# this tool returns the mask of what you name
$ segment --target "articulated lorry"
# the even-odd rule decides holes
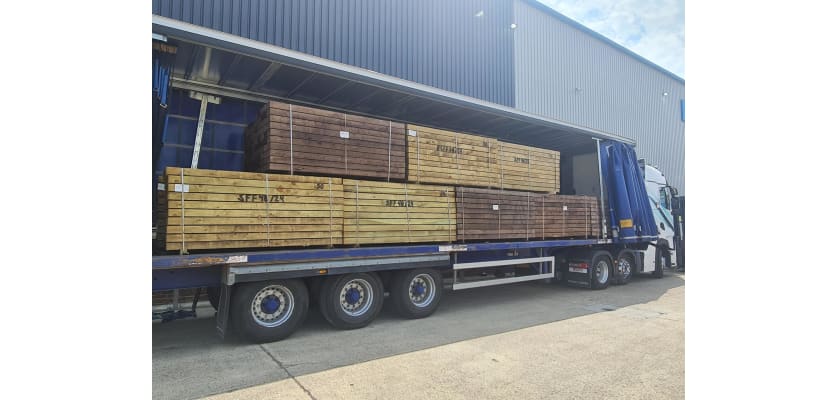
[[[253,343],[283,340],[302,326],[308,312],[316,307],[333,327],[340,329],[360,329],[375,320],[386,300],[405,318],[429,318],[450,291],[538,280],[545,280],[597,290],[628,283],[635,274],[651,274],[657,278],[677,264],[675,237],[680,228],[671,212],[675,193],[660,170],[637,160],[632,140],[551,119],[269,45],[155,16],[154,21],[155,43],[155,86],[154,163],[158,167],[190,165],[161,165],[159,145],[170,131],[166,98],[172,90],[189,93],[195,102],[197,129],[192,167],[197,165],[208,106],[233,99],[264,103],[276,100],[368,115],[380,115],[389,119],[466,132],[560,151],[560,192],[596,197],[598,236],[539,240],[450,241],[446,243],[423,243],[227,251],[192,251],[188,254],[157,252],[152,256],[153,291],[205,288],[216,310],[216,329],[221,338],[234,331]],[[195,314],[193,309],[166,318]],[[240,149],[240,143],[226,152],[233,155]]]

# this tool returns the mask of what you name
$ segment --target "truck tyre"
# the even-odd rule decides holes
[[[244,339],[253,342],[261,343],[281,340],[293,333],[303,322],[307,314],[309,303],[308,291],[304,282],[297,279],[248,283],[237,285],[232,299],[230,308],[233,325]]]
[[[604,251],[598,251],[593,256],[589,271],[591,283],[591,289],[598,290],[606,289],[610,284],[613,274],[613,265],[610,254]]]
[[[390,289],[390,298],[398,314],[406,318],[414,319],[427,317],[435,311],[440,303],[442,291],[442,282],[441,275],[436,269],[415,269],[399,271],[392,277]]]
[[[355,329],[364,327],[373,321],[377,316],[382,308],[384,292],[382,283],[376,273],[352,273],[343,275],[330,276],[326,278],[321,289],[319,304],[320,311],[326,320],[333,326],[340,329]]]
[[[617,285],[621,285],[629,283],[633,274],[636,270],[636,265],[634,261],[634,257],[632,252],[626,249],[619,252],[615,262],[614,269],[615,274],[614,275],[613,284]]]
[[[308,284],[311,305],[318,305],[319,300],[323,284],[325,280],[325,277],[313,277],[307,282]]]

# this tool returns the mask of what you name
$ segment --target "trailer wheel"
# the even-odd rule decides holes
[[[382,308],[384,292],[382,282],[375,273],[352,273],[343,275],[330,276],[326,278],[321,289],[319,305],[322,314],[331,325],[340,329],[354,329],[364,327],[373,321],[377,316]]]
[[[609,253],[603,251],[599,251],[594,254],[589,272],[591,281],[591,288],[597,290],[606,289],[609,285],[613,275],[613,264]]]
[[[614,267],[615,274],[613,284],[620,285],[627,284],[631,279],[636,267],[633,254],[628,250],[625,249],[619,252]]]
[[[239,334],[247,340],[260,343],[281,340],[293,333],[303,322],[307,314],[309,303],[307,286],[301,280],[291,279],[249,283],[237,285],[230,307],[232,321]]]
[[[414,319],[427,317],[435,311],[440,303],[442,291],[442,283],[441,274],[435,269],[414,269],[410,270],[399,271],[393,276],[390,291],[390,297],[398,314],[406,318]]]

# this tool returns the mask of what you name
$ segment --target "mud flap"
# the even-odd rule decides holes
[[[216,318],[216,332],[223,341],[227,338],[229,330],[228,324],[229,318],[229,308],[232,286],[224,284],[221,287]]]
[[[591,288],[591,283],[590,270],[591,270],[589,261],[585,260],[573,260],[568,262],[568,264],[564,281],[567,285],[576,287]]]

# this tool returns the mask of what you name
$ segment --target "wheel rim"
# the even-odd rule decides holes
[[[625,279],[630,277],[632,273],[632,266],[630,260],[627,258],[620,258],[618,262],[619,262],[619,265],[622,275]]]
[[[342,288],[339,296],[341,309],[347,314],[351,316],[359,316],[364,314],[369,310],[374,299],[374,295],[371,284],[367,281],[363,279],[354,279],[347,282]]]
[[[595,270],[594,271],[597,282],[601,284],[607,282],[609,273],[609,268],[607,262],[603,260],[598,262],[595,266]]]
[[[292,293],[287,287],[280,285],[272,285],[261,289],[254,297],[251,307],[251,314],[255,322],[260,325],[266,327],[275,327],[284,324],[289,319],[293,312],[294,306],[294,299]]]
[[[411,280],[408,291],[412,304],[422,308],[428,306],[434,300],[436,293],[436,288],[434,279],[429,274],[418,274]]]

